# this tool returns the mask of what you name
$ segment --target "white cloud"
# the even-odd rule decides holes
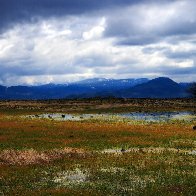
[[[93,27],[88,31],[84,32],[83,35],[84,40],[88,40],[97,39],[102,37],[104,30],[105,32],[106,19],[103,17],[100,21],[98,25]]]
[[[195,63],[194,51],[196,51],[196,32],[186,36],[176,35],[161,36],[156,42],[152,42],[145,44],[145,36],[157,35],[172,29],[172,25],[168,21],[176,21],[180,22],[178,18],[185,13],[182,8],[186,8],[190,10],[189,14],[185,15],[182,21],[190,21],[194,22],[194,15],[191,11],[189,4],[184,1],[165,4],[163,6],[155,5],[149,6],[139,4],[134,6],[122,9],[118,9],[113,13],[110,11],[88,16],[77,16],[46,19],[41,20],[36,23],[26,24],[18,24],[14,28],[10,29],[0,36],[0,79],[1,83],[6,85],[47,83],[51,82],[58,83],[64,83],[68,81],[74,81],[90,77],[124,78],[129,77],[149,77],[165,75],[180,79],[180,75],[183,75],[183,71],[187,73],[196,72]],[[138,45],[131,44],[123,45],[116,44],[123,38],[130,38],[132,35],[134,42],[138,38],[144,40],[143,44]],[[195,73],[186,78],[181,76],[181,80],[193,80]],[[112,36],[106,33],[113,28]],[[144,12],[148,6],[149,10]],[[115,14],[116,18],[112,18]]]

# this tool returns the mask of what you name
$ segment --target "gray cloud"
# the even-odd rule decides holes
[[[167,49],[164,53],[166,57],[176,59],[192,59],[196,57],[196,51],[194,50],[184,51],[176,52],[168,50]]]
[[[72,81],[90,77],[113,77],[117,78],[132,77],[146,77],[167,76],[183,81],[188,78],[189,81],[194,80],[196,73],[195,58],[196,52],[196,17],[195,10],[196,2],[189,0],[125,0],[123,1],[117,0],[21,0],[0,0],[0,81],[2,84],[39,83]]]
[[[109,36],[118,37],[117,44],[134,45],[145,45],[161,41],[171,41],[175,42],[184,37],[195,34],[196,30],[196,15],[195,10],[196,2],[189,0],[185,1],[184,0],[180,1],[171,1],[164,4],[159,1],[152,1],[147,3],[145,2],[139,6],[131,6],[124,9],[118,9],[108,16],[108,25],[104,35]],[[170,36],[172,38],[169,40]]]
[[[69,15],[75,15],[88,14],[91,12],[96,12],[101,10],[110,9],[114,7],[122,7],[128,5],[133,5],[147,1],[145,0],[125,0],[121,1],[117,0],[0,0],[0,30],[5,29],[18,23],[35,22],[42,18],[59,17],[63,17]]]

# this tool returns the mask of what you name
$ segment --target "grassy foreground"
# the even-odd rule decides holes
[[[0,195],[111,195],[191,195],[195,195],[196,189],[196,131],[192,130],[196,122],[173,121],[165,123],[159,123],[127,122],[88,120],[79,122],[69,121],[59,121],[43,119],[34,119],[22,118],[21,115],[30,114],[37,112],[45,112],[47,107],[54,112],[60,110],[51,107],[51,103],[45,103],[45,108],[33,109],[25,108],[28,103],[14,110],[9,106],[0,109]],[[95,109],[92,105],[85,109],[84,104],[80,109],[79,107],[77,112],[89,112],[89,107],[94,113],[102,111],[98,104]],[[132,111],[141,110],[142,106],[139,104],[129,108]],[[70,108],[61,106],[61,110],[70,112]],[[111,111],[118,106],[107,104]],[[187,109],[187,105],[182,103],[179,109]],[[122,103],[119,108],[127,108]]]

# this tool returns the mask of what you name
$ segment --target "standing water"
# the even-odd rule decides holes
[[[53,113],[49,114],[31,115],[27,117],[31,118],[48,119],[50,119],[64,121],[80,121],[92,119],[97,120],[110,120],[114,121],[125,120],[147,121],[148,122],[166,122],[171,120],[175,120],[190,121],[196,120],[196,113],[192,112],[131,112],[129,113],[112,113],[106,114],[108,113],[98,114],[71,114]]]

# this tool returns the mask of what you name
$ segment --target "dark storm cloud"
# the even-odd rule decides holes
[[[175,20],[170,22],[176,27],[170,28],[166,26],[164,28],[161,32],[156,32],[150,33],[143,30],[139,25],[137,25],[141,23],[137,8],[132,13],[126,12],[121,16],[114,12],[115,16],[111,14],[114,8],[118,9],[122,9],[124,7],[139,5],[151,5],[154,3],[164,5],[164,3],[168,3],[175,2],[175,0],[121,0],[0,0],[0,31],[4,30],[9,27],[18,23],[25,23],[36,22],[39,18],[57,17],[70,15],[89,14],[96,11],[105,10],[104,14],[109,16],[108,22],[108,26],[105,35],[108,36],[117,36],[122,38],[116,43],[127,45],[134,45],[147,44],[151,42],[157,41],[158,37],[155,35],[163,33],[164,35],[168,33],[173,34],[179,33],[180,32],[186,34],[187,32],[194,31],[193,23],[186,23],[182,26],[186,28],[181,28],[181,24],[176,24]]]
[[[9,26],[19,22],[34,22],[37,18],[54,17],[79,14],[88,13],[92,11],[97,11],[101,9],[109,9],[112,7],[122,7],[122,6],[135,4],[144,2],[147,0],[0,0],[0,29],[6,28]]]

